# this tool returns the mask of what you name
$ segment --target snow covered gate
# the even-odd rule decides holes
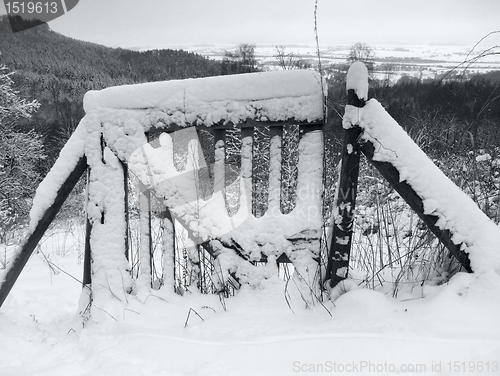
[[[306,296],[318,290],[322,282],[330,280],[331,287],[348,276],[360,154],[364,154],[468,271],[483,273],[493,270],[500,273],[500,229],[435,166],[375,99],[367,100],[368,80],[366,68],[360,63],[354,63],[347,76],[348,103],[344,116],[345,140],[342,152],[342,165],[329,238],[328,266],[325,274],[319,267],[320,238],[324,227],[322,206],[324,105],[326,89],[319,75],[311,71],[285,71],[162,82],[110,88],[85,94],[84,105],[86,114],[37,191],[33,205],[28,235],[1,276],[0,306],[5,299],[34,249],[79,178],[87,171],[87,230],[81,310],[94,306],[112,312],[107,303],[115,298],[127,302],[127,295],[162,285],[173,290],[177,288],[175,278],[179,261],[175,256],[174,219],[188,232],[191,244],[183,253],[193,267],[188,271],[192,285],[210,278],[215,290],[224,292],[229,284],[243,283],[255,286],[276,272],[276,261],[291,262]],[[286,211],[282,210],[283,134],[292,125],[299,126],[295,204]],[[269,126],[268,174],[264,204],[257,211],[256,204],[259,185],[254,173],[260,165],[256,152],[255,131]],[[131,259],[129,196],[135,193],[138,197],[140,230],[138,259]],[[159,223],[161,243],[160,275],[152,246],[152,222]],[[208,137],[213,147],[211,156],[204,153],[202,133]],[[242,162],[229,161],[228,150],[236,146]],[[132,176],[137,183],[131,192],[128,187]]]
[[[323,142],[324,108],[326,87],[317,72],[304,70],[271,72],[151,83],[110,88],[87,93],[84,99],[85,116],[64,148],[55,164],[38,189],[33,205],[28,237],[9,265],[0,288],[0,305],[4,300],[41,237],[80,177],[87,171],[87,228],[83,283],[85,288],[83,307],[92,301],[102,307],[109,298],[162,285],[176,289],[174,275],[179,272],[175,252],[174,222],[180,224],[189,234],[191,245],[184,253],[193,266],[189,272],[193,284],[210,277],[216,290],[223,291],[229,283],[257,285],[276,271],[276,262],[290,262],[308,285],[320,285],[317,270],[322,226]],[[289,127],[299,128],[296,144],[298,155],[294,206],[283,213],[281,199],[283,135]],[[253,175],[264,157],[256,155],[255,133],[268,127],[268,179],[266,200],[256,209],[256,197],[261,183]],[[140,227],[139,257],[132,260],[131,248],[129,203],[134,195],[138,195]],[[152,247],[152,222],[160,223],[162,255],[159,276]],[[229,140],[238,147],[242,162],[228,161]],[[212,155],[202,146],[205,138],[212,144]],[[130,179],[136,180],[136,189],[129,191]],[[210,259],[211,267],[207,269],[204,257]]]

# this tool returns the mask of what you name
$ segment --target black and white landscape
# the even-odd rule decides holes
[[[83,2],[56,21],[13,33],[6,15],[0,15],[0,287],[24,241],[53,199],[80,152],[109,169],[85,172],[36,247],[0,309],[0,375],[272,375],[355,374],[494,375],[500,373],[500,186],[500,30],[491,27],[491,14],[499,11],[497,2],[445,2],[454,19],[432,15],[432,9],[414,10],[423,26],[408,20],[407,30],[400,14],[393,1],[383,15],[362,0],[338,6],[339,15],[310,0],[306,18],[291,7],[261,4],[261,10],[240,8],[230,1],[210,12],[208,3],[192,7],[178,34],[160,25],[185,16],[184,11],[136,10],[141,27],[108,19],[114,6],[113,18],[132,19],[131,1],[96,10],[92,33],[74,20],[75,35],[65,34],[71,20],[89,16],[91,9]],[[175,171],[191,171],[217,162],[217,139],[207,130],[198,131],[199,148],[189,155],[193,143],[163,134],[131,152],[144,138],[143,121],[177,127],[242,120],[250,111],[279,121],[291,113],[295,119],[325,117],[324,132],[306,138],[295,125],[285,127],[279,160],[269,127],[256,129],[251,150],[259,161],[249,168],[242,131],[226,130],[226,181],[253,174],[251,218],[228,239],[218,219],[205,206],[210,198],[197,196],[199,224],[186,230],[183,222],[195,205],[176,211],[175,246],[165,246],[164,217],[156,201],[150,205],[151,255],[144,256],[144,221],[140,184]],[[347,280],[333,288],[325,278],[330,244],[348,240],[331,238],[332,228],[342,222],[334,215],[345,131],[357,126],[377,148],[372,159],[397,166],[402,183],[408,182],[422,198],[422,208],[469,258],[473,273],[468,273],[374,166],[361,159]],[[86,261],[89,222],[102,202],[113,205],[112,189],[125,187],[113,174],[124,166],[114,154],[127,156],[131,173],[127,208],[96,220],[95,227],[121,231],[111,223],[127,214],[127,264],[115,262],[116,232],[93,234],[94,259]],[[365,91],[348,67],[360,60],[368,68],[369,88],[366,108],[347,106],[346,84],[358,94]],[[280,161],[279,221],[264,215],[273,197],[273,161]],[[353,41],[346,33],[322,35],[330,19],[351,18]],[[291,244],[307,256],[281,262],[269,248]],[[238,213],[241,196],[229,182],[222,208]],[[314,220],[294,215],[293,208],[320,201]],[[296,192],[299,179],[320,188],[304,197]],[[200,27],[226,19],[227,29],[202,33]],[[314,87],[325,97],[326,107],[314,108]],[[305,250],[314,237],[321,251],[312,258]],[[401,37],[385,24],[397,14]],[[202,248],[200,238],[215,240],[220,249]],[[276,29],[267,28],[263,12],[273,13]],[[363,22],[378,17],[379,24],[363,30]],[[459,29],[455,17],[468,31],[453,40]],[[300,170],[297,165],[302,153],[310,157]],[[320,221],[317,237],[307,223]],[[99,193],[92,184],[100,178],[104,182]],[[367,7],[357,19],[355,4]],[[209,174],[199,181],[210,186],[213,176]],[[477,27],[479,14],[484,14],[484,25]],[[300,262],[314,260],[315,270]],[[186,28],[186,19],[200,25]],[[281,78],[279,71],[297,71]],[[290,27],[289,36],[276,30]],[[94,289],[93,302],[88,293],[89,285]],[[246,12],[249,19],[235,23]],[[143,266],[151,262],[145,278]],[[241,266],[241,257],[250,267]]]

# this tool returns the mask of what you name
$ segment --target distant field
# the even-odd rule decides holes
[[[465,60],[472,46],[464,46],[456,45],[452,46],[416,45],[407,46],[395,45],[371,45],[375,54],[375,74],[378,79],[388,78],[392,81],[396,81],[403,75],[418,77],[423,79],[428,78],[434,78],[456,67]],[[238,46],[220,45],[201,45],[199,46],[169,46],[169,48],[183,49],[203,55],[218,60],[223,58],[225,51],[234,50]],[[349,52],[350,44],[321,47],[321,56],[323,65],[327,66],[333,63],[344,63]],[[494,70],[500,70],[500,55],[493,55],[481,59],[476,63],[468,67],[467,74],[484,73]],[[276,52],[276,46],[270,45],[258,45],[254,51],[259,62],[269,69],[276,69],[276,60],[274,56]],[[317,64],[317,52],[315,46],[302,46],[292,45],[286,46],[286,52],[310,61],[313,65]],[[484,50],[477,48],[467,58],[473,58]],[[462,66],[462,70],[466,67]]]

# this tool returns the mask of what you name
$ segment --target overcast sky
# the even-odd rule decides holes
[[[141,47],[204,44],[234,44],[245,43],[268,44],[314,44],[314,0],[80,0],[79,4],[65,15],[49,23],[53,30],[74,38],[114,47]],[[418,44],[436,43],[451,44],[473,44],[488,32],[500,29],[500,0],[318,0],[318,31],[321,45],[361,42],[373,43]]]

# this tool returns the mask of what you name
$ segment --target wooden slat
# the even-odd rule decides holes
[[[253,182],[253,141],[254,128],[243,128],[240,135],[242,143],[241,148],[241,167],[243,183],[245,191],[246,196],[248,201],[248,212],[253,213],[255,199],[254,195],[255,189]],[[246,143],[250,140],[250,144]]]
[[[213,175],[214,177],[214,192],[221,191],[225,197],[224,189],[226,185],[225,178],[225,171],[226,149],[225,145],[226,143],[226,129],[217,129],[214,133],[214,142],[215,156],[214,171]]]
[[[421,219],[431,231],[439,240],[455,257],[468,272],[472,272],[469,259],[468,254],[461,249],[461,244],[455,244],[452,240],[453,234],[448,230],[441,230],[436,224],[439,218],[433,215],[424,214],[424,207],[422,199],[406,181],[400,181],[400,175],[398,170],[390,163],[377,161],[373,159],[375,151],[375,146],[370,142],[365,142],[360,145],[361,152],[366,156],[368,160],[381,174],[408,204]]]
[[[129,260],[129,206],[128,208],[129,190],[128,182],[129,176],[129,172],[128,165],[120,160],[120,164],[122,168],[123,172],[124,194],[124,202],[125,224],[125,255],[128,262]]]
[[[268,204],[267,211],[271,210],[271,215],[276,215],[281,212],[281,193],[282,171],[282,149],[283,127],[279,126],[270,127],[270,153],[269,176],[269,185]]]
[[[14,260],[8,265],[4,280],[0,288],[0,308],[8,295],[35,248],[47,229],[54,219],[65,201],[87,168],[87,159],[83,155],[78,161],[73,169],[59,189],[53,202],[43,215],[36,225],[34,230],[23,243]]]
[[[90,285],[92,280],[91,275],[91,242],[90,242],[92,230],[92,224],[88,218],[86,218],[86,225],[85,244],[84,249],[83,278],[83,282],[82,280],[83,285]]]
[[[82,284],[85,286],[90,286],[91,282],[91,242],[90,242],[92,230],[92,224],[88,216],[87,209],[88,211],[89,193],[90,171],[90,167],[88,167],[86,171],[86,183],[87,185],[85,195],[86,193],[86,200],[85,204],[86,218],[85,239],[84,252],[83,273],[83,277]]]
[[[319,130],[323,130],[324,127],[322,123],[315,123],[311,124],[300,124],[300,133],[299,131],[300,137],[309,132]]]
[[[281,127],[285,126],[290,125],[318,126],[322,128],[323,122],[320,120],[314,122],[310,122],[298,121],[294,119],[290,119],[283,121],[260,121],[252,119],[248,119],[244,121],[236,124],[230,122],[223,124],[219,124],[211,126],[215,129],[232,127],[230,128],[260,128],[268,126],[271,127]]]
[[[140,272],[139,274],[144,281],[148,280],[148,281],[152,286],[152,278],[153,272],[152,268],[153,264],[151,225],[151,191],[141,183],[139,183],[139,204],[140,208],[139,212],[140,232]]]
[[[175,227],[174,220],[170,211],[164,205],[161,214],[162,241],[163,261],[163,283],[173,288],[175,287],[175,265],[176,261],[175,257],[176,253],[175,250],[176,246],[175,237]]]
[[[292,119],[281,121],[272,122],[268,121],[259,121],[251,119],[248,119],[239,123],[235,123],[231,122],[215,124],[211,126],[199,125],[192,125],[199,130],[205,130],[212,133],[216,130],[221,129],[225,130],[238,128],[242,129],[251,128],[260,128],[268,126],[271,127],[280,127],[292,125],[299,125],[304,126],[309,129],[322,129],[323,125],[322,121],[309,122],[299,121]],[[157,127],[151,127],[146,133],[149,140],[157,139],[161,133],[172,133],[177,131],[184,130],[190,126],[183,127],[176,124],[173,124],[168,126],[156,128]]]

